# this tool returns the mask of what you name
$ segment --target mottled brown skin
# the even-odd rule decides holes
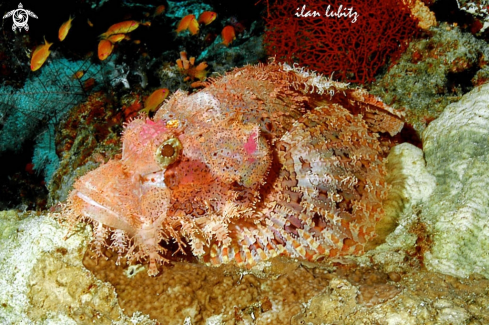
[[[168,256],[178,251],[190,251],[205,262],[214,265],[231,262],[248,267],[277,255],[285,255],[311,260],[349,254],[361,254],[365,243],[375,236],[374,227],[383,214],[382,203],[388,191],[383,160],[388,150],[380,145],[379,134],[385,139],[399,132],[403,124],[397,113],[363,90],[349,89],[346,84],[334,82],[304,71],[272,63],[235,69],[219,79],[210,81],[203,90],[191,95],[179,90],[160,108],[152,120],[142,117],[130,122],[124,130],[122,160],[113,160],[80,178],[70,196],[65,214],[74,224],[83,218],[94,224],[94,248],[101,253],[101,247],[108,246],[130,262],[149,261],[148,274],[155,275],[159,272],[157,265],[167,262]]]

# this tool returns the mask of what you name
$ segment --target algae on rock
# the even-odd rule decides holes
[[[431,37],[427,38],[422,38],[412,41],[406,51],[395,65],[394,65],[372,85],[370,92],[381,97],[385,103],[397,109],[405,109],[406,121],[411,124],[420,133],[425,129],[429,122],[438,117],[447,105],[458,100],[475,85],[480,84],[487,75],[487,66],[489,55],[489,47],[487,43],[475,37],[469,33],[462,32],[460,28],[443,23],[439,26],[430,28]]]

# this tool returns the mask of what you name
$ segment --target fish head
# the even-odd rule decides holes
[[[124,131],[122,139],[123,143],[122,148],[122,157],[121,161],[127,173],[134,176],[141,177],[145,177],[151,174],[164,172],[168,166],[174,163],[181,157],[182,145],[178,137],[180,130],[172,126],[172,124],[165,121],[153,121],[150,119],[135,119],[127,125]]]
[[[202,188],[209,188],[209,198],[213,198],[215,203],[221,199],[230,202],[235,202],[234,195],[239,192],[246,192],[249,197],[256,198],[267,177],[272,161],[272,156],[269,144],[258,125],[244,120],[240,114],[230,116],[224,107],[214,95],[202,91],[188,96],[180,92],[175,93],[158,111],[154,117],[154,121],[178,121],[180,133],[178,137],[182,145],[181,158],[178,162],[168,167],[165,172],[167,185],[174,191],[179,191],[178,185],[186,186],[192,182],[194,186],[195,197],[203,197],[199,192]],[[218,212],[219,208],[215,207],[214,212]]]
[[[110,160],[96,169],[79,178],[74,185],[74,191],[71,192],[69,200],[75,214],[88,218],[110,228],[123,230],[128,236],[132,236],[145,226],[154,224],[157,220],[164,221],[166,216],[166,207],[169,202],[169,191],[164,182],[164,174],[167,167],[179,159],[182,147],[178,139],[178,130],[169,128],[163,121],[155,122],[146,118],[138,118],[129,123],[125,128],[122,138],[122,158]]]
[[[205,121],[200,120],[202,129],[178,119],[151,119],[144,117],[131,121],[125,127],[122,139],[122,156],[120,160],[114,159],[83,176],[76,182],[71,201],[78,201],[78,213],[110,227],[124,230],[129,236],[146,224],[151,224],[176,215],[185,215],[185,218],[204,218],[209,215],[222,215],[229,205],[245,210],[250,209],[259,198],[260,191],[271,165],[271,157],[267,141],[261,136],[259,126],[252,124],[244,124],[238,121],[232,123],[215,121],[212,129],[206,130]],[[202,118],[208,115],[198,114]]]

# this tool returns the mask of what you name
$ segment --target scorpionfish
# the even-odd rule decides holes
[[[92,248],[101,255],[106,248],[112,250],[128,263],[145,263],[150,276],[158,275],[162,264],[168,263],[171,255],[178,253],[192,254],[208,265],[219,265],[232,262],[245,268],[279,255],[313,261],[336,256],[362,254],[365,244],[375,236],[375,226],[383,214],[382,201],[386,198],[389,187],[385,180],[384,160],[390,147],[387,143],[404,127],[401,115],[364,90],[351,88],[346,84],[334,81],[306,70],[273,62],[235,69],[223,76],[205,81],[205,88],[192,94],[179,90],[161,106],[152,119],[143,114],[126,125],[122,137],[122,153],[119,159],[112,159],[77,180],[66,204],[65,215],[72,224],[88,220],[93,226]]]

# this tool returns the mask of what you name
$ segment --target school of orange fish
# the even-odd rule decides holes
[[[115,44],[124,40],[130,40],[129,34],[141,25],[147,26],[151,26],[151,22],[140,22],[133,20],[127,20],[111,25],[108,30],[99,36],[100,40],[98,44],[98,58],[102,61],[106,59],[112,54]],[[190,14],[182,18],[178,24],[175,32],[178,34],[188,30],[191,35],[198,35],[200,24],[208,25],[214,21],[217,17],[217,13],[210,11],[203,11],[197,19],[194,14]],[[194,79],[200,80],[191,84],[193,88],[206,79],[207,71],[203,70],[208,66],[205,61],[194,67],[195,58],[193,56],[188,61],[185,52],[181,52],[181,58],[177,60],[177,64],[181,72],[186,75],[185,80]],[[50,48],[53,44],[48,42],[44,37],[44,44],[38,46],[33,52],[31,56],[31,70],[35,71],[41,68],[51,53]],[[142,111],[149,115],[150,112],[154,112],[167,97],[170,91],[165,88],[155,90],[146,100]],[[222,30],[221,35],[223,45],[228,46],[236,39],[236,33],[234,27],[230,25],[226,25]],[[70,30],[74,19],[70,16],[68,20],[61,25],[58,32],[58,38],[60,42],[64,41]],[[165,5],[160,5],[155,10],[153,17],[160,15],[165,11]],[[74,79],[79,79],[83,77],[84,71],[78,71],[73,76]],[[88,18],[87,23],[90,27],[93,27],[93,23]]]
[[[127,34],[137,29],[140,25],[151,26],[151,22],[140,22],[133,20],[129,20],[114,24],[104,33],[100,35],[101,39],[98,46],[98,56],[100,60],[104,60],[111,55],[115,43],[125,40],[131,39]],[[187,15],[180,20],[175,31],[178,34],[187,30],[194,36],[198,33],[200,24],[208,25],[214,21],[217,17],[217,13],[209,11],[205,11],[199,15],[198,19],[192,14]],[[34,51],[31,57],[31,70],[36,71],[42,66],[47,59],[50,53],[49,47],[54,43],[48,43],[45,38],[45,43],[37,47]],[[228,25],[223,28],[221,34],[222,42],[226,47],[233,42],[236,38],[234,26]],[[59,40],[62,41],[66,38],[71,27],[74,19],[70,17],[67,21],[62,24],[59,30],[58,35]],[[161,14],[166,8],[162,5],[156,8],[154,16]],[[94,26],[89,19],[87,22],[90,26]]]

